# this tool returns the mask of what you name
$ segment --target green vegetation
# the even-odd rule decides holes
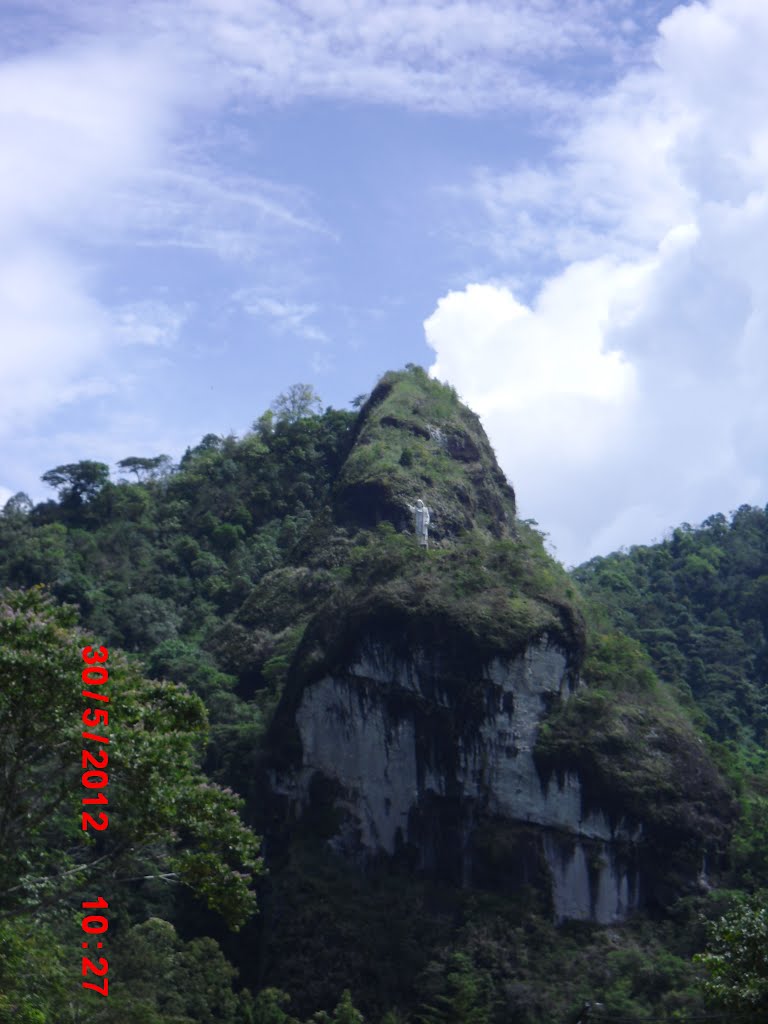
[[[705,990],[712,1001],[721,1008],[737,1013],[754,1012],[763,1016],[768,1011],[768,894],[764,892],[750,900],[738,898],[736,906],[709,926],[709,945],[707,951],[694,957],[707,971]]]
[[[315,613],[307,622],[292,679],[294,695],[341,657],[364,628],[386,635],[393,646],[404,650],[430,635],[450,635],[459,686],[465,686],[470,667],[503,652],[509,656],[522,652],[532,642],[546,638],[572,653],[574,665],[578,662],[584,642],[584,626],[569,580],[544,554],[540,538],[524,532],[517,540],[497,539],[482,532],[463,532],[444,546],[421,551],[413,534],[396,532],[390,522],[382,522],[373,531],[357,531],[348,541],[345,563],[334,568],[319,565],[312,570],[312,593],[300,575],[291,577],[305,596],[304,608]],[[269,603],[272,608],[281,606],[280,590],[286,585],[285,573],[274,573],[264,584],[275,586]],[[301,607],[301,598],[295,591],[290,607]]]
[[[410,521],[404,502],[419,495],[435,513],[431,530],[437,538],[458,534],[462,529],[483,531],[497,537],[509,536],[514,529],[515,495],[499,468],[478,417],[459,402],[454,388],[430,379],[420,367],[411,366],[405,373],[385,373],[362,407],[355,429],[355,444],[339,475],[335,493],[339,510],[358,525],[371,526],[384,519],[399,527]]]
[[[568,575],[548,554],[534,524],[516,519],[514,492],[502,475],[478,418],[460,403],[454,390],[414,366],[387,375],[348,412],[321,408],[312,387],[297,384],[258,417],[245,437],[207,435],[174,466],[166,455],[125,456],[114,481],[103,463],[87,461],[56,467],[44,475],[58,499],[37,504],[17,493],[0,514],[0,611],[0,1024],[62,1024],[86,1019],[144,1024],[364,1024],[544,1024],[573,1017],[588,999],[625,1018],[703,1013],[707,994],[729,1008],[761,1006],[765,973],[760,958],[738,959],[763,926],[758,894],[768,886],[768,514],[752,508],[676,531],[665,543],[595,560]],[[433,636],[444,644],[445,677],[468,724],[483,711],[477,666],[548,640],[566,653],[574,693],[551,706],[534,753],[543,780],[578,770],[588,806],[607,808],[615,819],[646,822],[649,858],[678,850],[654,913],[615,928],[552,924],[549,903],[534,883],[463,890],[415,875],[407,856],[356,872],[323,842],[337,826],[330,800],[322,798],[295,828],[283,797],[269,790],[270,771],[293,756],[290,711],[317,675],[345,663],[362,631],[383,634],[396,650]],[[116,708],[110,723],[110,828],[96,839],[80,830],[80,649],[88,643],[108,645]],[[79,900],[85,889],[110,899],[110,999],[80,990]],[[715,889],[672,898],[697,871],[701,846],[711,849],[707,870],[758,900],[732,911]],[[491,822],[483,846],[490,871],[502,875],[504,844],[526,843],[525,829],[505,831]],[[420,495],[431,509],[430,548],[417,546],[407,504]],[[270,874],[264,875],[256,832],[267,832]]]
[[[765,853],[768,834],[768,606],[768,511],[743,506],[729,516],[712,515],[697,529],[685,524],[659,545],[634,547],[628,552],[594,559],[574,572],[590,607],[591,616],[606,628],[618,628],[643,648],[665,694],[672,694],[700,730],[708,733],[711,757],[732,780],[741,806],[740,819],[732,837],[729,858],[731,883],[753,889],[768,885],[768,864]]]
[[[768,510],[743,506],[729,518],[714,514],[696,529],[684,524],[660,545],[632,547],[629,552],[594,559],[572,573],[596,611],[611,628],[617,628],[643,645],[659,678],[689,707],[695,707],[706,730],[718,740],[765,747],[768,742]]]
[[[108,663],[111,688],[119,702],[119,714],[113,714],[107,751],[112,810],[108,830],[97,836],[80,828],[83,710],[80,651],[94,641],[75,630],[72,610],[55,606],[37,589],[0,592],[0,741],[5,767],[0,786],[0,893],[0,915],[36,912],[59,905],[84,886],[112,886],[131,876],[175,878],[190,885],[235,927],[240,927],[256,908],[251,878],[261,872],[257,840],[237,817],[241,801],[208,781],[196,765],[196,754],[205,740],[206,714],[202,702],[177,684],[147,682],[119,651],[112,652]]]
[[[274,985],[292,994],[296,1014],[303,1017],[319,1004],[332,1005],[345,978],[352,984],[353,997],[369,1019],[387,1023],[462,1020],[535,1024],[574,1019],[586,1000],[602,1002],[609,1013],[640,1021],[645,1017],[706,1012],[702,969],[690,960],[705,945],[706,933],[700,918],[718,913],[718,905],[702,895],[681,900],[667,921],[638,918],[619,927],[606,928],[574,922],[556,928],[540,895],[528,888],[515,897],[425,882],[382,866],[361,878],[316,842],[306,841],[294,850],[291,863],[272,876],[272,902],[286,918],[283,925],[267,916],[263,924],[271,938],[281,928],[280,945],[268,951],[266,969]]]
[[[644,823],[646,855],[661,864],[670,858],[664,852],[674,848],[676,855],[665,871],[668,884],[679,887],[685,877],[695,875],[702,846],[708,847],[713,865],[720,862],[737,812],[734,797],[705,751],[702,735],[671,694],[658,681],[641,646],[627,636],[592,634],[583,670],[584,688],[554,708],[541,727],[535,754],[543,778],[573,770],[581,776],[585,809],[592,807],[610,811],[616,823],[623,821],[635,827]]]
[[[708,970],[704,991],[715,1007],[736,1012],[767,1011],[768,963],[765,958],[766,888],[768,881],[768,567],[768,510],[743,506],[729,516],[712,515],[696,529],[684,523],[664,542],[594,559],[574,572],[590,608],[590,617],[605,629],[618,629],[644,650],[658,680],[655,691],[667,699],[672,695],[698,729],[706,733],[711,758],[730,779],[738,798],[739,814],[723,866],[723,880],[736,888],[736,905],[725,914],[709,914],[708,950],[694,958]]]
[[[82,648],[95,645],[92,637],[77,630],[73,609],[54,604],[36,587],[29,591],[0,591],[0,748],[3,770],[0,776],[0,925],[4,939],[0,963],[0,1019],[48,1020],[61,1001],[84,1005],[73,957],[78,945],[74,909],[87,893],[109,894],[110,918],[118,937],[130,919],[129,903],[152,882],[188,886],[236,930],[255,912],[254,879],[263,872],[257,837],[241,821],[237,813],[243,801],[209,782],[197,767],[198,755],[205,742],[206,714],[202,702],[179,685],[146,681],[132,662],[113,648],[108,661],[111,720],[98,728],[108,728],[109,826],[104,832],[81,829],[81,749],[100,750],[92,741],[83,741]],[[32,987],[22,987],[29,973],[17,971],[32,934],[46,945],[44,968]]]

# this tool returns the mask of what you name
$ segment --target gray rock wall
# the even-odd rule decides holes
[[[450,801],[459,814],[457,857],[471,860],[471,826],[479,818],[525,823],[540,829],[540,851],[548,870],[555,918],[591,919],[603,924],[623,919],[639,902],[638,882],[627,863],[626,852],[642,837],[642,829],[625,821],[612,821],[600,810],[583,811],[580,777],[572,773],[543,785],[532,757],[540,721],[553,694],[567,697],[569,690],[566,656],[556,648],[542,644],[529,648],[522,657],[507,661],[496,659],[483,669],[475,689],[484,695],[484,712],[469,726],[448,687],[443,687],[430,652],[416,650],[408,660],[396,657],[385,644],[370,642],[361,646],[357,660],[344,672],[324,677],[304,691],[295,717],[303,749],[301,768],[282,788],[300,806],[309,800],[310,782],[318,773],[338,784],[335,804],[342,822],[332,842],[346,852],[393,854],[409,842],[425,847],[414,829],[426,805],[438,809]]]

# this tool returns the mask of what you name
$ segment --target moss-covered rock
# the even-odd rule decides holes
[[[499,467],[478,416],[461,403],[454,389],[429,378],[419,366],[383,375],[362,409],[354,431],[354,444],[338,477],[334,497],[341,520],[371,527],[386,519],[400,529],[412,528],[412,518],[405,504],[420,496],[434,512],[429,531],[437,541],[455,536],[463,530],[479,529],[499,538],[514,534],[515,494]]]
[[[642,825],[644,875],[653,882],[648,901],[666,904],[701,874],[705,857],[708,870],[716,875],[722,867],[729,838],[738,813],[733,791],[716,768],[710,745],[649,668],[647,658],[635,642],[619,637],[593,637],[584,669],[585,686],[567,702],[557,701],[541,728],[534,757],[544,782],[573,772],[581,778],[584,813],[599,807],[617,820],[627,818]]]

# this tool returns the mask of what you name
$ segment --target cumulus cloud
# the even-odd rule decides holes
[[[768,8],[742,0],[715,0],[679,8],[660,24],[653,67],[633,71],[587,107],[577,126],[560,139],[561,165],[517,168],[503,174],[480,168],[467,192],[485,214],[485,239],[504,266],[517,272],[546,244],[549,270],[543,281],[532,273],[525,282],[534,296],[527,307],[508,289],[475,285],[445,296],[425,325],[427,339],[438,355],[431,372],[449,378],[486,419],[493,441],[527,511],[543,524],[566,563],[629,544],[647,542],[681,521],[696,521],[747,502],[765,503],[768,490],[768,282],[764,273],[768,249],[768,126],[762,101],[768,90],[768,72],[761,57],[768,42]]]
[[[559,278],[547,283],[532,310],[516,301],[509,289],[487,285],[469,285],[463,293],[452,293],[440,300],[436,311],[425,323],[426,338],[441,356],[432,371],[460,379],[467,397],[482,414],[513,408],[524,412],[553,395],[580,395],[609,405],[621,400],[631,390],[633,373],[618,351],[604,351],[603,326],[612,316],[621,319],[637,304],[647,269],[597,262],[572,266]]]

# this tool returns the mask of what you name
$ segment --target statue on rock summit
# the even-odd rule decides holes
[[[428,547],[428,529],[430,521],[430,510],[419,497],[414,506],[407,502],[407,506],[411,512],[415,514],[415,532],[421,546]]]

